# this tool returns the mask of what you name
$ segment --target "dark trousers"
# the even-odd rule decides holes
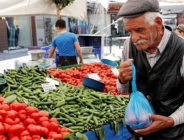
[[[64,66],[71,65],[78,64],[77,61],[77,60],[76,56],[59,56],[59,66]]]

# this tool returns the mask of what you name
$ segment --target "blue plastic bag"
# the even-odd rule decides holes
[[[126,106],[125,117],[125,123],[131,127],[131,128],[135,130],[136,129],[140,129],[148,127],[152,122],[149,117],[149,114],[153,114],[153,111],[148,101],[145,97],[141,92],[137,91],[136,80],[136,71],[135,67],[133,63],[131,63],[132,67],[132,92],[131,94],[129,103],[127,107]]]

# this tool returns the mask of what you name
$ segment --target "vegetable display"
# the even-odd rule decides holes
[[[96,63],[91,65],[86,64],[78,68],[73,68],[65,70],[55,69],[47,70],[43,68],[35,67],[28,67],[12,70],[8,70],[6,74],[0,76],[7,80],[7,86],[2,90],[1,95],[4,96],[0,98],[0,123],[0,135],[8,139],[14,136],[14,139],[27,140],[31,139],[38,140],[42,137],[48,140],[51,140],[52,138],[61,140],[61,135],[71,140],[75,139],[74,135],[68,135],[70,130],[75,133],[75,135],[80,140],[87,140],[87,137],[80,133],[91,130],[95,131],[100,140],[103,140],[105,135],[103,128],[105,124],[111,123],[112,128],[119,134],[119,122],[123,122],[126,107],[129,101],[129,96],[123,95],[117,95],[118,93],[116,87],[116,83],[117,77],[110,71],[110,67],[99,63]],[[97,92],[81,85],[83,76],[87,76],[88,73],[97,73],[107,85],[103,91],[108,93]],[[59,81],[59,86],[55,89],[44,93],[41,84],[46,83],[46,77],[52,77],[60,78],[55,80]],[[17,132],[15,128],[20,128],[21,133]],[[13,126],[9,133],[9,125]],[[4,128],[1,133],[1,123]],[[53,75],[47,75],[48,71]],[[67,128],[61,128],[60,125],[61,125]],[[4,125],[4,123],[8,125]]]
[[[55,90],[49,92],[25,93],[17,95],[19,102],[25,102],[25,98],[28,104],[32,106],[37,107],[41,110],[47,111],[51,116],[56,118],[60,124],[73,130],[76,132],[82,132],[94,129],[102,126],[112,121],[122,121],[124,116],[125,109],[128,102],[129,98],[128,96],[119,95],[115,96],[111,94],[107,93],[95,92],[94,90],[87,88],[83,86],[74,86],[67,84],[63,83],[62,85]],[[29,116],[31,114],[35,117],[33,113],[34,111],[30,109],[30,113],[28,112]],[[9,98],[15,95],[10,95],[10,96],[6,98]],[[46,119],[45,117],[41,119]]]
[[[22,68],[10,70],[9,69],[6,73],[6,75],[2,76],[5,80],[6,79],[8,87],[7,85],[7,87],[3,89],[2,93],[6,93],[7,95],[5,96],[8,96],[13,93],[9,93],[12,92],[16,91],[19,94],[26,92],[30,93],[38,91],[42,91],[42,87],[41,84],[46,83],[47,83],[46,81],[47,73],[46,69],[37,67],[24,67],[26,68]]]
[[[111,68],[110,66],[102,64],[103,63],[96,63],[92,64],[84,64],[80,67],[77,68],[73,67],[69,69],[64,70],[60,69],[48,69],[49,73],[50,74],[54,76],[56,78],[60,78],[62,82],[66,82],[72,85],[77,86],[82,85],[82,77],[84,76],[88,77],[87,73],[88,74],[93,73],[97,73],[101,79],[100,81],[105,83],[106,85],[103,91],[105,92],[109,92],[115,95],[119,95],[122,93],[118,92],[118,91],[116,87],[117,77],[117,76],[112,73]]]
[[[63,136],[67,136],[70,133],[68,129],[60,126],[58,122],[55,118],[49,118],[49,114],[48,113],[44,111],[40,111],[35,107],[31,107],[24,103],[16,103],[4,104],[4,98],[0,96],[0,139],[3,140],[40,140],[41,138],[49,140],[53,139],[56,140],[62,140]]]

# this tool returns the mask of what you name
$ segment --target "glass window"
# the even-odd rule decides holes
[[[7,28],[8,38],[8,42],[9,50],[24,48],[26,48],[32,46],[32,36],[31,31],[32,33],[31,27],[31,23],[30,19],[31,20],[29,16],[22,16],[18,17],[7,17],[6,20]]]
[[[177,25],[177,15],[175,14],[170,14],[168,15],[162,15],[163,21],[164,21],[164,25],[166,25],[170,27],[175,30]]]
[[[53,39],[55,35],[55,33],[56,27],[55,29],[56,17],[54,16],[37,16],[35,17],[36,27],[37,43],[38,46],[46,46],[51,44]],[[69,30],[68,22],[68,18],[66,17],[60,17],[65,20],[66,24],[67,30]]]
[[[114,21],[115,23],[111,25],[111,31],[112,37],[122,37],[129,36],[129,33],[126,29],[124,25],[123,20],[120,20],[117,22],[115,22],[117,19],[117,14],[111,14],[111,23],[113,23]]]

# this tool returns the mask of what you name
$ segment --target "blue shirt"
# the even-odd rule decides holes
[[[77,55],[76,50],[74,44],[77,40],[78,42],[78,40],[75,34],[69,32],[65,32],[65,33],[58,34],[53,40],[52,42],[52,46],[57,48],[57,49],[59,52],[59,56],[75,56]]]

